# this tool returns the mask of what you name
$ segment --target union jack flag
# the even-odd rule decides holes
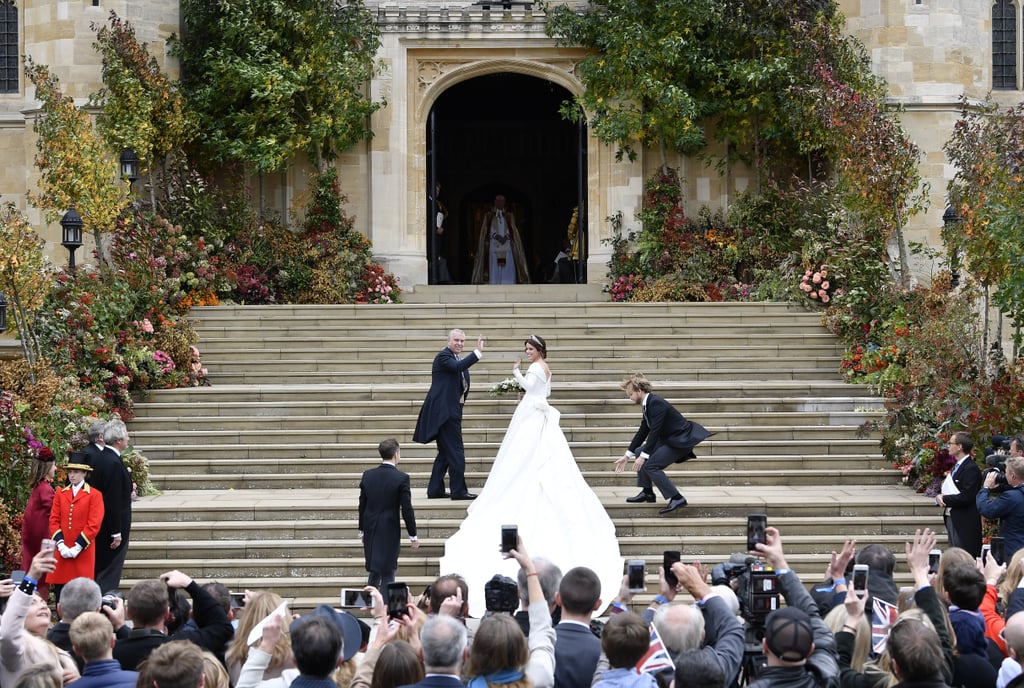
[[[643,672],[656,673],[661,670],[667,668],[675,669],[673,660],[669,655],[655,627],[652,623],[650,626],[650,644],[647,653],[640,659],[636,665],[638,672],[643,673]]]
[[[876,597],[873,600],[872,629],[872,653],[880,656],[885,650],[889,630],[898,619],[898,608],[894,605]]]

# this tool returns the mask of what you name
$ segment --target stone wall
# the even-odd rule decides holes
[[[425,122],[431,106],[443,90],[466,79],[495,70],[513,71],[551,80],[575,94],[581,87],[574,68],[580,51],[558,47],[544,34],[541,14],[520,4],[505,12],[498,3],[489,11],[471,3],[423,0],[414,8],[399,2],[368,2],[378,14],[382,30],[381,75],[368,86],[371,96],[388,102],[373,118],[374,140],[343,154],[337,162],[356,226],[373,240],[378,256],[410,286],[426,280],[425,240],[421,219],[425,217],[426,191]],[[958,114],[958,98],[983,99],[991,83],[990,2],[980,0],[840,0],[851,32],[867,46],[874,70],[889,82],[893,103],[904,108],[903,125],[924,152],[921,174],[930,185],[930,211],[913,219],[907,238],[937,247],[950,168],[941,149]],[[131,22],[162,66],[176,77],[176,63],[166,53],[166,38],[179,30],[178,6],[166,0],[104,0],[96,7],[91,0],[21,0],[17,3],[23,24],[22,52],[53,67],[69,93],[82,103],[99,87],[99,59],[94,50],[91,24],[102,24],[112,10]],[[660,163],[656,154],[641,155],[636,163],[615,162],[614,151],[590,138],[586,173],[591,281],[603,277],[608,248],[600,242],[610,234],[606,217],[621,211],[628,228],[634,226],[645,177]],[[7,162],[0,170],[0,198],[16,202],[42,230],[56,262],[67,260],[59,243],[59,225],[47,225],[39,212],[27,207],[25,193],[33,183],[34,135],[29,121],[38,106],[24,83],[20,94],[0,95],[0,153]],[[695,160],[678,160],[691,204],[725,209],[737,193],[753,183],[748,170],[736,166],[725,176]],[[307,199],[309,165],[304,159],[282,173],[252,181],[252,191],[285,217]],[[1003,103],[1019,101],[1021,91],[997,93]],[[933,266],[916,265],[919,276],[926,280]]]

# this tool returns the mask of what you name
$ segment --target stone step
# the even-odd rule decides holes
[[[784,355],[765,350],[761,356],[745,351],[738,354],[724,354],[720,356],[687,356],[668,360],[659,355],[623,357],[578,357],[558,359],[558,381],[563,384],[574,379],[569,376],[628,367],[664,377],[673,377],[707,369],[725,370],[742,377],[742,371],[750,369],[759,370],[767,366],[780,370],[823,369],[833,376],[839,368],[841,357],[837,354],[815,356],[810,354]],[[356,372],[364,374],[372,372],[407,375],[423,375],[425,368],[428,381],[430,361],[425,357],[384,360],[379,356],[369,359],[356,359],[346,355],[322,356],[314,352],[289,358],[264,357],[262,351],[254,350],[248,354],[235,352],[219,361],[204,356],[204,363],[213,371],[221,374],[247,372],[255,366],[266,372]],[[509,371],[513,359],[504,352],[497,360],[508,360]],[[491,363],[492,355],[484,359]]]
[[[660,344],[645,345],[639,340],[635,347],[609,351],[604,347],[577,345],[565,350],[569,355],[549,345],[553,362],[557,360],[559,369],[573,370],[582,367],[613,370],[624,367],[623,361],[628,361],[631,368],[651,371],[664,367],[677,367],[680,362],[736,367],[751,362],[755,365],[764,360],[814,363],[840,361],[844,351],[834,343],[827,343],[801,346],[796,353],[792,347],[766,344],[745,347],[741,350],[724,349],[721,344],[705,344],[688,348],[674,356],[666,357]],[[214,349],[202,343],[204,364],[217,366],[230,364],[241,359],[257,361],[261,364],[285,360],[316,360],[324,363],[331,362],[344,366],[364,365],[367,370],[414,369],[428,366],[440,347],[435,346],[415,351],[405,349],[393,355],[382,356],[380,350],[354,347],[314,347],[307,341],[296,342],[293,346],[283,348],[230,346],[229,340],[222,340]],[[490,363],[492,359],[510,362],[519,355],[519,350],[510,348],[499,350],[489,347],[485,351],[485,360]]]
[[[592,329],[575,333],[565,341],[554,338],[548,342],[549,353],[575,350],[573,339],[585,340],[587,348],[603,350],[605,356],[635,351],[640,355],[662,354],[667,357],[685,356],[689,351],[705,347],[716,347],[725,352],[739,351],[748,346],[773,346],[790,352],[813,346],[836,346],[835,337],[825,332],[794,328],[772,331],[737,329],[736,324],[715,328],[706,327],[696,331],[687,327],[658,326],[657,334],[644,333],[634,343],[630,338],[636,331],[624,325],[619,332],[606,329]],[[421,355],[427,364],[445,344],[445,335],[408,333],[396,334],[381,339],[365,336],[366,329],[361,327],[356,334],[317,332],[315,339],[325,349],[356,347],[379,352],[401,351]],[[284,351],[301,350],[310,346],[311,335],[309,330],[261,332],[260,328],[232,331],[197,327],[200,348],[204,350],[265,348]],[[497,339],[485,333],[485,357],[490,352],[517,352],[522,350],[521,334]],[[475,345],[477,332],[467,333],[467,345]]]
[[[795,486],[695,486],[684,490],[690,504],[679,517],[657,518],[658,504],[629,504],[623,500],[637,493],[631,477],[623,475],[618,486],[597,486],[595,490],[612,519],[617,524],[634,518],[654,518],[659,521],[672,521],[677,519],[743,517],[750,513],[795,517],[863,517],[893,515],[922,517],[926,519],[941,517],[932,498],[919,495],[898,484],[835,486],[823,491],[821,485]],[[237,490],[204,489],[170,490],[156,497],[146,497],[135,503],[133,512],[140,521],[167,519],[184,522],[217,520],[226,521],[272,520],[277,518],[292,521],[357,518],[357,488],[331,488],[292,490],[257,489]],[[414,489],[413,502],[418,517],[461,518],[467,507],[465,502],[426,499],[425,493]]]
[[[289,401],[322,402],[351,401],[376,404],[401,399],[410,404],[420,404],[427,389],[426,384],[395,384],[388,382],[364,381],[363,384],[338,384],[216,385],[208,387],[154,390],[147,395],[148,402],[165,403],[217,403],[264,402],[285,403]],[[698,399],[713,399],[717,400],[773,397],[804,398],[809,408],[828,397],[854,398],[851,393],[868,391],[838,380],[838,376],[832,379],[799,381],[790,380],[715,382],[665,380],[649,375],[657,392],[670,401],[686,406]],[[566,400],[586,401],[596,413],[611,407],[627,408],[631,405],[618,387],[623,373],[615,376],[606,375],[601,382],[583,382],[572,385],[571,396],[557,389],[551,398],[551,403],[561,409]],[[479,391],[474,384],[466,410],[470,413],[477,399],[488,399],[489,384]],[[508,376],[496,373],[493,383]]]
[[[370,373],[360,370],[305,370],[300,367],[290,370],[284,367],[263,366],[257,371],[243,369],[232,371],[209,368],[209,381],[214,385],[245,385],[290,384],[299,383],[313,385],[358,383],[366,380]],[[732,369],[694,367],[669,371],[659,371],[659,374],[684,376],[691,380],[729,382],[739,379],[750,381],[803,380],[814,381],[836,376],[836,367],[774,368],[769,367]],[[420,384],[424,390],[430,385],[431,375],[428,369],[410,371],[394,370],[386,372],[389,382],[401,384]],[[607,377],[606,371],[594,371],[559,372],[559,383],[600,381]],[[476,384],[488,387],[510,376],[512,371],[507,370],[496,377],[492,374],[481,380],[479,376],[475,376]]]
[[[272,577],[274,568],[300,561],[309,565],[313,562],[341,561],[347,567],[363,565],[361,545],[356,528],[330,534],[323,538],[234,540],[217,539],[181,541],[148,540],[135,549],[140,560],[188,562],[200,561],[214,563],[219,566],[258,567]],[[729,527],[716,529],[716,523],[705,523],[704,535],[684,535],[667,532],[659,536],[638,536],[623,540],[620,551],[624,557],[641,559],[651,555],[650,562],[657,567],[661,560],[651,553],[673,548],[682,551],[689,557],[711,558],[715,561],[728,559],[731,553],[746,551],[745,519],[732,519]],[[407,561],[437,568],[437,561],[444,553],[445,540],[457,530],[456,525],[448,532],[441,531],[429,536],[420,535],[420,548],[416,551],[403,551]],[[829,554],[842,548],[843,539],[827,544],[819,535],[786,536],[785,547],[787,558],[810,554]],[[912,532],[871,536],[871,543],[900,549]],[[540,551],[535,556],[545,556]]]
[[[274,456],[254,459],[150,459],[151,470],[159,475],[162,481],[172,478],[179,481],[182,476],[238,476],[331,474],[340,480],[351,480],[349,487],[356,486],[363,472],[375,466],[376,462],[367,452],[367,456],[351,458],[326,458],[313,462],[304,458],[288,459]],[[723,471],[734,479],[755,477],[762,471],[888,471],[892,467],[878,454],[859,454],[843,455],[821,454],[773,455],[761,453],[754,457],[748,454],[712,456],[703,455],[696,459],[673,467],[672,472],[688,476],[704,471]],[[576,463],[589,481],[606,481],[616,455],[585,456],[576,456]],[[428,448],[427,453],[419,452],[414,456],[403,450],[401,469],[412,477],[415,486],[429,474],[434,458],[433,448]],[[472,457],[468,459],[468,475],[482,482],[493,465],[494,457]]]
[[[267,432],[274,430],[293,432],[322,429],[339,425],[339,416],[319,415],[206,415],[181,416],[170,411],[160,415],[149,415],[133,423],[134,432],[184,432],[222,430],[260,430]],[[788,422],[795,426],[837,426],[862,425],[865,420],[880,420],[884,415],[880,412],[851,411],[845,414],[837,413],[830,414],[805,412],[781,413],[700,413],[699,420],[708,427],[756,427],[768,429]],[[563,430],[569,429],[618,427],[635,429],[638,414],[634,413],[605,413],[599,417],[581,413],[562,414],[560,423]],[[491,428],[510,421],[513,402],[509,402],[508,413],[483,414],[477,413],[464,416],[463,430]],[[382,413],[354,417],[344,416],[345,427],[350,430],[361,428],[377,431]],[[415,424],[417,416],[413,413],[402,415],[388,413],[383,415],[392,424],[398,427],[407,428]]]
[[[138,415],[132,427],[145,427],[148,422],[179,422],[187,424],[242,416],[264,418],[271,422],[278,417],[287,424],[289,418],[344,418],[350,424],[368,420],[375,424],[382,416],[394,419],[404,416],[415,419],[422,403],[422,398],[382,399],[370,406],[363,401],[341,400],[308,400],[295,393],[293,399],[283,396],[267,401],[195,400],[189,401],[155,400],[152,394],[137,402],[135,408]],[[728,398],[689,398],[679,403],[688,415],[710,420],[722,416],[721,424],[761,424],[757,418],[773,419],[780,414],[790,414],[802,424],[812,424],[805,419],[820,418],[822,422],[848,423],[862,415],[876,417],[883,412],[884,399],[876,397],[751,397]],[[604,419],[636,419],[636,407],[626,402],[609,400],[600,408],[601,402],[568,398],[558,394],[550,400],[562,413],[563,423],[582,416],[600,423]],[[484,393],[471,396],[464,420],[464,425],[488,423],[497,418],[510,418],[518,401],[514,397],[495,398]]]
[[[370,442],[313,444],[309,443],[229,444],[185,446],[178,444],[143,444],[144,453],[152,459],[186,459],[209,458],[214,460],[276,458],[315,460],[335,458],[366,458],[374,455],[379,439]],[[756,456],[763,452],[798,456],[808,452],[828,451],[833,455],[871,456],[878,453],[877,439],[829,439],[825,441],[757,439],[746,441],[716,441],[712,439],[702,443],[699,451],[702,456]],[[627,434],[616,442],[573,442],[573,453],[578,458],[592,456],[618,458],[630,438]],[[501,438],[491,443],[466,443],[467,465],[471,465],[476,457],[494,457]],[[419,449],[410,441],[411,427],[407,435],[398,437],[412,456],[429,456],[434,450],[432,445],[424,445]]]
[[[333,520],[255,520],[230,522],[230,530],[223,520],[172,522],[141,520],[134,521],[132,533],[141,542],[182,542],[186,547],[192,542],[236,540],[251,544],[266,540],[281,541],[284,549],[304,541],[337,542],[358,537],[357,519],[341,519]],[[905,539],[923,524],[921,516],[855,516],[821,517],[809,520],[799,517],[773,516],[770,523],[785,533],[798,532],[805,538],[817,537],[826,551],[837,548],[846,537],[856,537],[861,545],[893,539]],[[744,522],[742,518],[638,518],[617,523],[620,546],[625,547],[631,537],[651,545],[651,551],[681,547],[685,550],[690,542],[708,536],[717,538],[716,533],[732,532]],[[463,519],[432,515],[419,528],[424,537],[446,538],[457,530]],[[936,528],[942,523],[923,523]]]
[[[564,320],[591,320],[599,318],[620,322],[631,321],[642,322],[645,317],[664,316],[710,322],[742,319],[757,323],[759,318],[770,318],[779,322],[800,321],[811,327],[821,327],[821,313],[794,305],[777,302],[681,302],[615,303],[604,299],[588,302],[577,301],[537,303],[512,300],[499,303],[389,304],[312,304],[228,305],[197,307],[190,311],[189,317],[200,323],[223,321],[254,321],[273,324],[297,318],[306,318],[314,321],[337,320],[344,323],[371,322],[381,319],[406,322],[425,322],[435,326],[448,320],[484,322],[500,327],[513,327],[518,322],[533,320],[542,321],[556,327]]]
[[[546,302],[555,302],[561,304],[577,302],[588,303],[602,301],[610,303],[608,294],[604,290],[604,285],[599,281],[587,284],[557,284],[501,285],[411,285],[407,288],[403,286],[403,300],[408,304],[428,303],[433,304],[443,304],[447,308],[457,308],[459,303],[470,303],[477,307],[493,304],[505,305],[525,301],[542,308]]]
[[[701,446],[707,445],[756,440],[768,433],[773,441],[821,441],[859,439],[861,435],[861,425],[835,425],[719,426],[708,424],[706,428],[716,434]],[[371,441],[375,444],[385,437],[411,434],[416,421],[397,423],[385,416],[375,429],[336,427],[303,430],[297,433],[302,444],[344,444]],[[249,445],[280,444],[281,434],[272,434],[261,428],[228,430],[198,429],[187,430],[188,436],[180,439],[181,445]],[[569,444],[577,443],[626,442],[635,434],[638,423],[627,425],[616,425],[601,427],[562,427]],[[463,437],[466,444],[501,443],[508,426],[508,421],[488,427],[463,427]],[[150,430],[139,428],[132,433],[135,444],[146,447],[166,444],[173,440],[179,440],[180,430]]]
[[[775,470],[763,469],[740,472],[726,472],[722,469],[695,471],[675,474],[688,486],[741,485],[788,486],[816,485],[828,478],[836,485],[890,485],[902,475],[894,469],[879,468],[875,469],[842,468],[836,469],[808,469],[797,466],[788,470]],[[213,474],[205,473],[162,473],[155,483],[159,489],[185,489],[201,483],[206,489],[305,489],[328,488],[332,486],[358,484],[362,472],[348,473],[342,472],[278,473],[254,471],[236,474],[221,472]],[[584,477],[591,486],[615,485],[621,484],[621,477],[610,470],[599,473],[584,472]],[[486,481],[487,473],[466,471],[466,481],[471,491],[478,491]],[[430,476],[429,468],[421,472],[409,472],[413,487],[425,490]]]

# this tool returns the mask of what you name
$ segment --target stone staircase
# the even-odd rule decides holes
[[[154,480],[163,493],[137,502],[124,586],[177,567],[201,580],[218,579],[235,589],[272,588],[302,608],[337,599],[339,587],[359,587],[365,579],[355,521],[360,473],[377,463],[376,443],[391,435],[402,441],[402,469],[410,474],[422,545],[418,551],[403,549],[398,575],[417,589],[434,579],[445,539],[457,529],[467,504],[424,497],[435,448],[411,442],[416,416],[429,382],[430,363],[452,327],[464,328],[469,342],[486,335],[485,358],[473,368],[473,388],[464,421],[469,489],[481,488],[517,401],[488,396],[487,389],[508,376],[527,333],[546,337],[556,384],[550,401],[562,412],[562,425],[581,469],[615,521],[624,557],[647,559],[654,573],[663,549],[682,549],[684,559],[716,563],[743,549],[745,514],[763,511],[782,532],[790,562],[807,581],[820,577],[831,553],[847,535],[897,548],[916,527],[942,528],[933,502],[899,485],[900,477],[879,455],[876,436],[862,434],[860,425],[879,414],[882,404],[864,388],[844,384],[837,373],[842,349],[813,314],[781,304],[617,304],[593,300],[593,287],[531,286],[526,294],[513,289],[486,293],[476,287],[421,289],[403,306],[204,307],[193,311],[212,387],[153,392],[137,404],[137,417],[130,425],[133,442],[149,456]],[[691,504],[677,517],[659,518],[653,506],[624,503],[636,490],[631,478],[611,471],[636,428],[639,413],[617,386],[626,372],[645,371],[659,392],[717,434],[698,448],[699,458],[671,471]],[[648,587],[654,595],[656,576],[651,573]]]

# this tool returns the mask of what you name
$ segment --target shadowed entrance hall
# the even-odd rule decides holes
[[[572,96],[565,88],[544,79],[515,73],[498,73],[473,78],[453,85],[438,98],[427,121],[428,188],[434,188],[431,176],[442,184],[440,199],[447,211],[444,236],[438,239],[437,254],[445,258],[453,283],[469,284],[483,216],[491,206],[496,193],[505,195],[521,232],[531,282],[546,282],[552,275],[556,257],[582,191],[581,170],[585,169],[585,128],[560,116],[559,107]],[[428,223],[435,212],[428,207]],[[436,275],[431,275],[431,283],[440,281]]]

